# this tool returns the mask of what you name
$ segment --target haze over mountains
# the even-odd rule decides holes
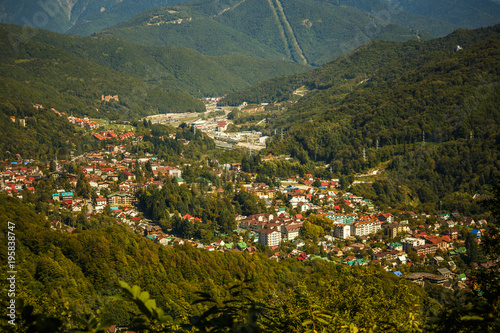
[[[74,0],[66,1],[46,0],[42,1],[22,0],[2,0],[0,3],[0,21],[4,23],[10,23],[31,26],[63,33],[70,33],[84,35],[103,29],[121,21],[126,20],[144,11],[155,8],[185,1],[186,0]]]
[[[269,59],[288,59],[302,64],[321,65],[371,40],[377,39],[397,41],[413,39],[426,39],[443,36],[459,28],[473,28],[500,23],[500,4],[491,0],[470,1],[466,0],[449,1],[405,0],[396,2],[385,0],[243,0],[199,1],[187,2],[179,0],[165,1],[154,0],[144,1],[125,0],[57,2],[53,0],[38,3],[34,6],[30,1],[3,0],[0,6],[0,22],[33,26],[58,32],[82,35],[98,33],[102,36],[113,36],[126,41],[153,46],[177,46],[190,48],[206,55],[218,55],[237,54]]]

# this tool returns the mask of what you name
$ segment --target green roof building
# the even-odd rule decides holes
[[[237,247],[241,250],[242,250],[248,247],[246,243],[244,242],[239,242],[238,244],[237,242]]]

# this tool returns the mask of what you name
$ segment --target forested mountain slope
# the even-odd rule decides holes
[[[195,292],[203,292],[219,300],[231,300],[228,288],[247,280],[254,280],[253,284],[246,281],[242,296],[236,298],[243,314],[249,297],[259,306],[266,304],[267,319],[261,323],[280,331],[287,330],[308,319],[296,313],[305,305],[322,308],[324,313],[329,315],[329,328],[354,325],[361,328],[390,327],[411,328],[415,323],[404,321],[411,313],[416,323],[423,324],[429,307],[423,307],[429,297],[416,285],[401,279],[376,267],[351,267],[318,261],[305,263],[295,260],[275,262],[260,254],[207,252],[188,246],[171,248],[156,244],[122,226],[112,225],[112,219],[104,214],[98,216],[100,228],[66,233],[51,230],[47,221],[18,200],[0,193],[0,225],[3,233],[7,234],[8,221],[15,225],[17,283],[16,298],[18,313],[17,328],[35,324],[36,330],[82,327],[74,318],[84,318],[99,309],[98,320],[120,326],[137,327],[141,322],[131,320],[140,312],[134,304],[112,299],[110,295],[120,295],[119,280],[138,285],[149,293],[169,318],[168,323],[179,332],[187,332],[190,325],[196,322],[202,312],[208,310],[211,304],[193,302],[201,298]],[[379,311],[381,307],[391,303],[391,316]],[[6,262],[6,241],[0,244],[2,260]],[[2,328],[8,329],[5,313],[6,307],[2,307]],[[33,307],[33,314],[37,319],[26,315],[27,307]],[[6,279],[6,271],[2,271],[2,278]],[[433,301],[434,308],[440,305]]]
[[[3,107],[15,110],[17,103],[32,104],[38,103],[48,107],[53,107],[68,114],[98,116],[116,119],[164,112],[203,111],[204,107],[202,102],[187,94],[146,83],[139,79],[106,68],[89,61],[83,60],[68,52],[49,45],[34,41],[6,29],[2,26],[0,30],[0,41],[1,45],[0,58],[0,91]],[[102,95],[118,95],[119,100],[104,104],[101,100]]]
[[[140,79],[147,83],[166,89],[190,94],[197,97],[212,96],[218,96],[247,87],[269,78],[284,75],[302,72],[310,68],[289,61],[256,59],[243,56],[227,56],[211,57],[202,55],[195,51],[178,47],[162,47],[144,46],[109,38],[81,37],[59,34],[44,30],[32,29],[28,31],[21,26],[3,25],[5,29],[14,34],[24,35],[34,41],[40,42],[70,52],[81,59],[95,63],[99,65]]]
[[[267,151],[276,154],[291,154],[305,163],[322,161],[329,164],[333,172],[349,175],[378,166],[380,162],[390,162],[383,177],[375,187],[364,190],[363,194],[380,203],[423,203],[430,210],[435,209],[437,200],[443,200],[449,209],[460,209],[470,212],[479,210],[471,198],[477,193],[487,193],[500,177],[499,153],[500,117],[498,103],[500,97],[498,92],[500,39],[498,32],[499,26],[469,31],[458,31],[444,38],[426,42],[409,42],[401,43],[375,42],[336,60],[321,68],[305,74],[273,80],[241,93],[242,101],[247,96],[284,97],[303,84],[312,90],[267,125],[269,129],[283,128],[286,134],[282,141],[279,133],[271,139]],[[464,48],[457,50],[457,44]]]
[[[472,30],[460,29],[444,37],[427,41],[410,41],[402,43],[383,41],[375,41],[358,48],[346,56],[337,58],[318,68],[298,75],[290,75],[268,80],[243,90],[232,93],[222,100],[221,104],[237,106],[244,102],[252,103],[273,102],[281,102],[291,99],[295,90],[303,86],[314,93],[330,89],[327,93],[333,95],[342,95],[351,91],[362,81],[370,78],[383,68],[393,75],[397,75],[426,61],[423,55],[435,52],[442,52],[448,54],[455,52],[458,46],[464,48],[500,33],[500,25],[491,27]],[[314,98],[307,94],[300,103]]]
[[[112,25],[132,17],[144,11],[175,3],[182,2],[186,0],[90,0],[54,1],[10,0],[4,0],[0,2],[0,22],[5,23],[19,24],[63,33],[67,32],[84,35],[101,30]]]
[[[240,54],[271,59],[290,59],[299,63],[312,65],[323,64],[333,58],[353,49],[358,46],[376,38],[383,38],[391,40],[404,40],[421,38],[428,39],[433,36],[422,30],[418,32],[371,15],[368,13],[335,1],[309,0],[292,1],[288,0],[249,0],[237,2],[224,0],[216,3],[199,1],[157,9],[143,13],[98,34],[102,36],[111,36],[128,41],[149,45],[176,45],[194,49],[205,55]]]

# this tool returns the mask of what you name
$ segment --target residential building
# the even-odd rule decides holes
[[[334,225],[333,233],[335,238],[345,239],[349,238],[351,236],[350,225],[338,223]]]
[[[388,213],[382,213],[378,215],[377,216],[378,220],[381,222],[394,223],[394,216],[392,214]]]
[[[408,252],[411,251],[412,248],[425,245],[425,239],[409,237],[404,239],[401,242],[403,249],[406,253],[410,253]]]
[[[425,244],[425,245],[413,247],[412,246],[411,251],[413,251],[417,252],[417,255],[421,256],[425,255],[430,254],[434,255],[438,248],[436,245],[432,244]]]
[[[355,222],[357,218],[357,215],[355,214],[331,214],[326,216],[328,217],[328,218],[334,221],[334,223],[346,224],[349,225]]]
[[[108,204],[112,206],[119,206],[132,205],[135,201],[136,199],[134,195],[130,193],[116,192],[109,195],[108,196]]]
[[[384,230],[384,234],[390,236],[388,237],[393,238],[395,237],[400,233],[404,232],[406,229],[406,227],[405,226],[398,223],[390,223],[388,224],[384,224],[383,226]]]
[[[443,234],[449,236],[452,241],[454,241],[458,239],[458,235],[459,235],[458,231],[456,229],[450,228],[451,229],[447,229]]]
[[[288,240],[290,241],[296,238],[299,234],[302,224],[290,224],[286,225],[283,225],[281,228],[282,235],[282,239]]]
[[[276,229],[263,229],[259,231],[259,244],[270,246],[278,246],[281,240],[281,232]]]
[[[363,236],[376,233],[377,231],[381,229],[381,224],[378,220],[374,219],[361,219],[351,225],[351,236]]]

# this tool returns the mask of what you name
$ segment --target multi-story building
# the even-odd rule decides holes
[[[334,223],[346,224],[349,225],[355,222],[357,218],[357,215],[355,214],[330,214],[332,215],[327,215],[328,218],[334,221]]]
[[[364,236],[375,233],[381,229],[381,222],[375,219],[362,219],[364,220],[359,220],[351,225],[351,236]]]
[[[448,228],[443,234],[449,236],[452,241],[454,241],[458,239],[458,231],[452,228]]]
[[[281,240],[281,232],[276,229],[263,229],[259,231],[259,244],[270,246],[278,246]]]
[[[108,204],[112,206],[121,206],[132,205],[135,201],[135,196],[130,193],[116,192],[109,195],[108,196]]]
[[[286,225],[281,226],[282,238],[290,241],[296,238],[299,234],[302,224],[290,224]]]
[[[401,243],[403,247],[403,251],[405,251],[406,253],[410,253],[409,252],[412,248],[425,245],[425,239],[409,237],[402,240]]]
[[[350,225],[339,223],[334,225],[333,234],[334,232],[334,237],[342,239],[346,239],[350,237],[351,233],[350,229]]]
[[[387,235],[392,238],[396,237],[398,234],[403,232],[407,229],[406,228],[405,226],[398,223],[389,223],[384,225],[383,226],[384,230],[384,234]]]
[[[438,248],[436,245],[432,244],[428,244],[420,246],[412,247],[411,250],[417,252],[417,255],[421,256],[422,255],[430,254],[434,255]]]
[[[394,221],[394,216],[392,214],[388,213],[381,213],[376,217],[382,222],[393,223]]]

